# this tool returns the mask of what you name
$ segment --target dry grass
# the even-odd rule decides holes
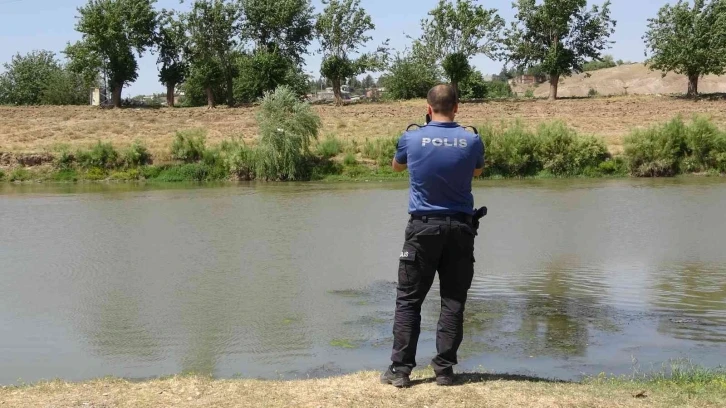
[[[139,139],[156,155],[167,153],[174,134],[178,130],[201,128],[208,130],[208,143],[213,144],[231,137],[239,137],[253,144],[257,134],[256,108],[220,108],[210,111],[205,108],[102,110],[91,107],[0,107],[0,151],[33,153],[56,150],[59,146],[86,147],[99,140],[111,142],[118,147],[126,146]],[[561,100],[554,102],[539,100],[516,100],[462,105],[458,120],[465,124],[481,124],[485,123],[506,124],[518,119],[528,126],[534,126],[547,121],[560,120],[582,133],[595,134],[604,137],[613,152],[620,151],[623,136],[631,130],[663,122],[679,114],[689,117],[696,113],[711,116],[717,125],[726,125],[726,112],[723,101],[715,100],[689,101],[670,97],[634,96],[630,97]],[[318,106],[324,125],[322,134],[334,134],[342,140],[360,140],[398,135],[409,123],[422,121],[425,111],[425,102],[420,100],[401,102],[353,105],[344,107]]]
[[[476,374],[461,376],[459,386],[444,388],[430,382],[430,374],[425,378],[420,378],[411,389],[398,390],[391,386],[378,384],[378,373],[365,372],[336,378],[293,381],[215,380],[199,377],[179,377],[141,382],[132,382],[121,380],[99,380],[76,384],[57,381],[26,387],[12,387],[0,388],[0,406],[19,407],[297,407],[534,407],[723,407],[726,402],[726,395],[722,393],[687,394],[677,387],[663,387],[624,382],[599,382],[583,384],[536,381],[513,377]]]

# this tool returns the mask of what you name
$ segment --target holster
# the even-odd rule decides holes
[[[487,207],[483,206],[478,209],[476,209],[474,214],[472,218],[472,225],[474,228],[476,236],[477,234],[478,236],[478,231],[480,224],[480,219],[487,215],[488,210]]]

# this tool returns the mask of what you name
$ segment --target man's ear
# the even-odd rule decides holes
[[[453,113],[456,114],[458,113],[459,105],[458,103],[454,105]]]
[[[427,105],[427,113],[431,118],[433,115],[433,110],[431,106],[429,105]]]

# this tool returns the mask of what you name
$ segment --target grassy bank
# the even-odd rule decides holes
[[[428,407],[697,407],[726,407],[726,373],[703,370],[689,370],[666,375],[619,378],[601,377],[578,383],[561,382],[529,377],[489,374],[462,374],[457,377],[457,387],[438,387],[432,381],[432,372],[416,373],[413,388],[401,390],[378,382],[378,372],[367,372],[324,379],[287,381],[235,380],[215,380],[204,377],[188,376],[138,382],[114,379],[105,379],[79,383],[57,381],[28,386],[0,387],[0,405],[14,407],[52,406],[57,407],[92,406],[101,407],[158,407],[163,406],[186,407],[212,406],[217,407],[250,407],[254,406],[277,407],[399,407],[403,406]]]
[[[167,182],[237,180],[374,180],[407,178],[407,173],[395,173],[390,170],[390,161],[396,149],[397,137],[345,141],[331,133],[309,144],[309,148],[291,147],[283,134],[265,145],[249,145],[238,139],[231,139],[209,146],[205,130],[178,131],[166,153],[156,157],[138,140],[120,151],[107,142],[98,142],[90,148],[73,150],[66,144],[45,157],[26,161],[36,165],[0,168],[0,180],[15,182],[32,181],[65,182],[110,180]],[[718,175],[726,173],[726,133],[709,120],[701,117],[686,121],[679,117],[667,123],[632,132],[624,138],[624,153],[613,155],[601,137],[580,134],[561,122],[548,122],[531,130],[520,121],[508,126],[479,125],[479,129],[486,146],[486,162],[483,178],[611,177],[635,176],[640,177],[674,176],[681,174],[703,174]]]

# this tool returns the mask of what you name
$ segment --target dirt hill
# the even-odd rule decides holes
[[[640,63],[636,63],[575,75],[563,79],[559,85],[558,96],[563,97],[586,97],[592,88],[601,95],[611,95],[638,94],[642,95],[661,94],[684,94],[687,90],[687,76],[670,73],[664,78],[660,71],[652,71]],[[709,75],[699,80],[699,93],[726,93],[726,76]],[[535,86],[534,91],[536,97],[546,97],[549,93],[549,87],[547,83]],[[523,93],[527,87],[518,86],[515,91]]]

